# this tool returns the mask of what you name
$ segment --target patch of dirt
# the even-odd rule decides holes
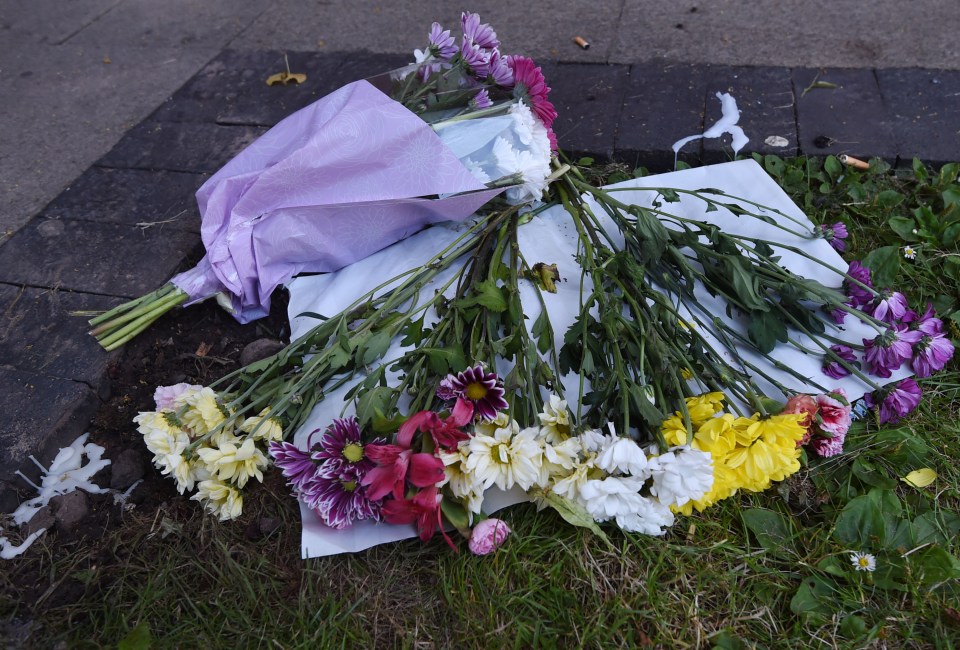
[[[110,397],[99,409],[89,426],[90,441],[105,448],[104,458],[115,459],[126,450],[133,450],[143,460],[143,481],[132,491],[125,505],[116,501],[112,493],[87,495],[89,512],[79,523],[67,531],[59,527],[47,531],[25,554],[12,561],[2,560],[4,576],[0,580],[0,641],[15,639],[15,631],[31,624],[31,620],[41,612],[69,605],[106,588],[110,582],[97,575],[98,569],[122,563],[128,549],[116,543],[117,530],[162,531],[164,520],[175,521],[195,517],[200,505],[177,493],[174,482],[156,470],[132,419],[140,412],[154,410],[153,394],[157,386],[183,382],[208,385],[240,366],[240,355],[249,343],[265,338],[289,341],[289,326],[286,318],[287,296],[282,290],[275,294],[270,316],[242,326],[211,301],[168,314],[127,346],[119,361],[108,370]],[[255,498],[245,501],[244,519],[252,522],[247,538],[253,540],[268,535],[277,515],[264,506],[266,499]],[[265,478],[265,489],[280,496],[287,490],[281,477],[270,471]],[[109,488],[112,468],[107,467],[93,478],[95,484]],[[55,575],[54,566],[63,575]]]

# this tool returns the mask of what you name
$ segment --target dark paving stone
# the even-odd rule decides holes
[[[738,124],[750,140],[740,152],[741,157],[750,153],[773,154],[788,157],[796,156],[798,152],[797,132],[794,109],[794,98],[790,72],[787,68],[731,66],[711,66],[710,80],[707,84],[705,127],[708,128],[722,117],[721,103],[715,93],[730,93],[736,101],[741,115]],[[730,161],[733,157],[730,135],[725,135],[721,138],[704,139],[703,144],[703,162],[709,164]],[[780,146],[771,143],[775,137],[785,139],[787,144]]]
[[[902,164],[909,164],[915,156],[933,165],[960,161],[960,71],[941,71],[914,69],[889,69],[876,71],[880,91],[892,117],[894,134]]]
[[[704,126],[704,99],[709,67],[688,64],[644,63],[631,66],[630,75],[625,91],[623,108],[616,138],[616,157],[630,165],[647,167],[651,171],[668,171],[674,168],[673,143],[686,136],[702,133]],[[685,146],[679,156],[680,160],[693,164],[699,163],[701,153],[701,141],[694,141]]]
[[[111,151],[98,161],[99,166],[114,168],[161,170],[202,173],[214,173],[267,130],[263,127],[241,126],[226,126],[204,123],[190,123],[156,122],[147,120],[141,123],[129,131]]]
[[[349,54],[341,67],[337,69],[336,74],[328,80],[331,91],[356,80],[363,79],[369,79],[374,80],[411,63],[413,59],[412,54],[387,54],[362,51]]]
[[[73,311],[106,310],[120,303],[118,298],[73,292],[0,285],[0,357],[4,366],[41,375],[84,382],[99,393],[105,378],[104,372],[115,355],[104,352],[93,337],[87,335],[87,318],[73,315]]]
[[[341,85],[337,72],[349,55],[342,53],[323,54],[299,52],[287,52],[291,72],[307,74],[305,83],[268,86],[265,79],[287,69],[283,51],[248,51],[226,50],[201,70],[157,110],[151,118],[156,121],[193,122],[213,122],[221,124],[256,125],[272,126],[290,114],[324,96]]]
[[[848,154],[858,158],[881,157],[890,162],[896,162],[897,149],[894,139],[891,116],[882,100],[874,71],[862,69],[795,69],[792,74],[796,99],[800,153],[810,156]],[[815,88],[803,93],[815,80],[835,84],[837,88]]]
[[[29,459],[31,454],[47,466],[60,448],[67,445],[86,430],[100,402],[93,390],[83,383],[41,376],[19,370],[0,368],[0,402],[5,424],[0,429],[0,508],[4,512],[11,512],[19,503],[17,489],[26,497],[35,496],[35,492],[14,474],[19,469],[29,476],[36,477],[39,472]]]
[[[42,215],[51,218],[122,224],[166,230],[170,229],[200,232],[200,220],[195,193],[206,179],[207,175],[178,172],[135,170],[91,167],[43,210]]]
[[[156,289],[169,279],[186,256],[201,246],[199,235],[182,231],[149,229],[110,224],[38,218],[34,218],[0,248],[0,282],[17,285],[35,286],[132,298]]]
[[[561,150],[572,155],[586,154],[610,160],[614,153],[616,133],[629,73],[629,66],[593,64],[545,64],[542,69],[548,84],[551,88],[550,98],[559,113],[553,127]]]

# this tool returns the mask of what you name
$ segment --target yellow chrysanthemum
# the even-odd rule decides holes
[[[675,414],[664,421],[661,427],[661,432],[668,445],[673,446],[681,446],[690,443],[690,436],[684,424],[681,414]]]
[[[702,394],[698,396],[689,398],[685,400],[694,428],[697,428],[707,420],[721,411],[723,407],[724,397],[723,392],[711,392]]]
[[[184,424],[196,435],[201,435],[214,429],[227,418],[217,400],[217,394],[211,389],[207,387],[199,391],[190,394],[185,400],[187,408],[182,417]]]
[[[209,512],[217,516],[222,521],[238,518],[242,512],[242,496],[238,490],[221,481],[214,479],[209,479],[199,482],[197,493],[190,499],[200,501]]]
[[[265,418],[270,411],[268,407],[261,411],[258,415],[246,418],[240,425],[240,430],[248,434],[252,433],[255,440],[274,441],[281,441],[283,437],[283,431],[280,422],[274,418]]]
[[[222,481],[232,481],[241,489],[251,477],[256,477],[259,481],[263,481],[262,469],[268,465],[268,459],[255,444],[253,439],[247,437],[239,447],[234,443],[228,442],[215,449],[211,448],[201,448],[197,450],[199,457],[206,464],[208,471]]]

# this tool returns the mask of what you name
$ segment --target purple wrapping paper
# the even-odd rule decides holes
[[[502,190],[488,189],[475,179],[425,122],[364,80],[347,85],[286,118],[245,149],[206,182],[197,193],[202,222],[201,237],[208,253],[196,268],[172,279],[173,283],[188,293],[192,303],[224,290],[232,295],[234,315],[241,324],[267,315],[272,290],[298,273],[335,271],[437,222],[465,219]],[[460,195],[432,199],[424,197],[449,194]]]

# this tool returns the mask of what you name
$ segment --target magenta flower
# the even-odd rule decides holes
[[[428,51],[435,57],[446,61],[453,57],[457,51],[455,40],[450,34],[450,30],[443,30],[439,23],[434,22],[428,36],[429,44]]]
[[[528,104],[546,128],[550,129],[557,116],[556,109],[548,99],[550,88],[547,84],[540,68],[536,66],[531,59],[520,56],[511,56],[507,58],[514,75],[514,96]]]
[[[850,374],[850,371],[830,355],[825,355],[824,365],[822,367],[822,372],[828,376],[835,379],[839,379]],[[842,360],[850,364],[856,363],[856,355],[850,347],[842,345],[834,345],[830,347],[830,351]]]
[[[901,293],[884,289],[880,293],[870,304],[867,311],[880,320],[892,324],[899,321],[906,313],[908,309],[908,304],[905,296]]]
[[[919,404],[923,393],[913,378],[906,378],[894,386],[887,386],[865,396],[865,400],[870,408],[879,405],[880,409],[880,423],[895,423],[915,409]]]
[[[491,553],[501,546],[512,531],[506,523],[501,520],[492,518],[488,518],[483,520],[476,524],[472,530],[468,545],[472,553],[476,555],[486,555]]]
[[[828,393],[815,396],[818,407],[816,419],[818,429],[828,437],[845,437],[852,421],[851,414],[852,408],[843,389],[838,388]]]
[[[464,40],[469,40],[475,43],[481,48],[489,50],[496,49],[500,44],[496,34],[492,27],[488,24],[481,24],[479,15],[475,13],[471,13],[463,12],[461,16],[461,23]]]
[[[450,374],[440,382],[436,395],[442,400],[463,399],[472,403],[477,417],[484,421],[490,421],[496,418],[498,411],[508,408],[508,404],[504,397],[505,391],[502,380],[494,373],[485,372],[481,364],[454,375]]]
[[[863,339],[865,350],[865,359],[868,371],[879,377],[887,378],[906,361],[912,357],[912,346],[918,342],[922,335],[919,331],[911,331],[899,324],[872,339]]]
[[[387,501],[382,508],[383,517],[388,523],[399,524],[405,524],[416,523],[420,539],[425,542],[430,540],[439,527],[447,542],[453,549],[458,550],[441,526],[441,519],[442,513],[440,507],[442,496],[434,485],[418,491],[412,498],[395,499]]]
[[[318,465],[313,459],[310,453],[299,449],[296,445],[288,442],[271,442],[268,450],[275,463],[296,493],[302,492],[304,486],[313,479],[318,469]]]
[[[845,438],[845,434],[830,438],[822,437],[814,437],[809,444],[810,448],[819,456],[824,458],[837,455],[842,452]]]
[[[846,249],[846,240],[848,236],[848,232],[844,223],[838,222],[832,225],[821,224],[818,228],[823,238],[837,251],[843,253]]]
[[[358,422],[355,417],[345,419],[334,419],[332,423],[324,432],[317,444],[313,448],[313,458],[330,471],[335,471],[352,465],[360,473],[361,477],[375,465],[365,452],[365,447],[361,440],[361,433]],[[386,441],[379,439],[370,444],[380,444]]]
[[[362,475],[358,467],[349,465],[339,466],[331,462],[321,468],[300,494],[300,499],[323,520],[326,525],[336,529],[346,528],[356,520],[370,519],[379,520],[381,504],[378,499],[371,499],[368,490],[361,482]]]
[[[414,453],[408,445],[376,444],[367,445],[366,452],[377,466],[370,470],[361,480],[362,485],[369,486],[368,497],[374,500],[378,500],[391,493],[395,499],[402,499],[406,490],[407,481],[417,487],[426,487],[433,486],[445,478],[444,462],[430,453]]]
[[[844,279],[843,285],[845,292],[852,300],[853,306],[860,307],[867,304],[873,299],[874,295],[871,291],[848,279]],[[872,284],[870,276],[870,269],[864,266],[858,261],[852,261],[848,268],[847,275],[865,285],[872,288]]]
[[[455,451],[461,441],[467,440],[470,436],[461,428],[472,420],[474,409],[473,403],[465,399],[458,398],[451,415],[445,419],[430,411],[422,411],[413,415],[399,428],[397,439],[402,446],[407,447],[411,445],[413,436],[417,431],[424,432],[429,432],[436,446],[451,451]]]
[[[940,370],[952,359],[954,352],[954,347],[951,341],[942,333],[931,335],[923,334],[915,348],[915,353],[910,364],[917,377],[929,377],[936,371]]]

